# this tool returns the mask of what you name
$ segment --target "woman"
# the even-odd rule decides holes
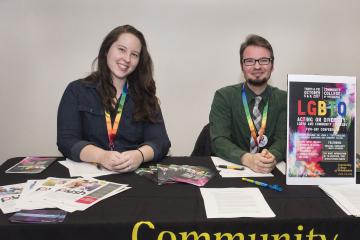
[[[101,46],[97,59],[97,69],[87,77],[70,83],[66,89],[61,100],[58,111],[57,134],[57,144],[60,152],[66,157],[76,161],[92,162],[107,169],[119,172],[130,172],[135,170],[144,162],[162,159],[168,152],[170,144],[157,98],[155,83],[153,79],[153,67],[151,58],[147,50],[146,42],[142,33],[130,25],[125,25],[113,29],[105,38]]]

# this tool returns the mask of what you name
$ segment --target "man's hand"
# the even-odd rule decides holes
[[[242,164],[248,167],[255,172],[262,173],[269,173],[275,168],[276,162],[275,156],[270,152],[267,149],[263,149],[261,153],[251,154],[252,153],[247,153],[242,156],[241,161]]]

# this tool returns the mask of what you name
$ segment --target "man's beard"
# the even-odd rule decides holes
[[[246,82],[251,85],[256,86],[262,86],[266,84],[269,79],[267,78],[257,79],[253,79],[249,78],[245,80],[247,81]]]

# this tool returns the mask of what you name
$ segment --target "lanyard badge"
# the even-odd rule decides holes
[[[256,129],[254,125],[252,117],[251,117],[249,108],[246,96],[245,89],[245,84],[244,82],[242,89],[242,99],[244,108],[246,115],[247,120],[250,130],[251,135],[257,147],[265,147],[268,142],[268,138],[267,137],[264,133],[266,128],[267,117],[268,111],[268,101],[263,109],[261,125],[257,135],[256,130]]]
[[[109,111],[105,111],[105,115],[107,130],[108,134],[109,146],[110,150],[114,150],[114,142],[117,132],[118,128],[121,118],[126,98],[127,92],[127,84],[124,84],[124,85],[120,99],[119,105],[118,107],[116,115],[113,126],[111,123],[111,118],[110,113]]]

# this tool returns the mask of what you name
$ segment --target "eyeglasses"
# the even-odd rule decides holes
[[[260,65],[267,65],[271,63],[272,62],[272,58],[262,58],[258,59],[250,58],[245,58],[247,59],[243,59],[243,64],[246,66],[252,66],[256,64],[257,61],[259,64]]]

